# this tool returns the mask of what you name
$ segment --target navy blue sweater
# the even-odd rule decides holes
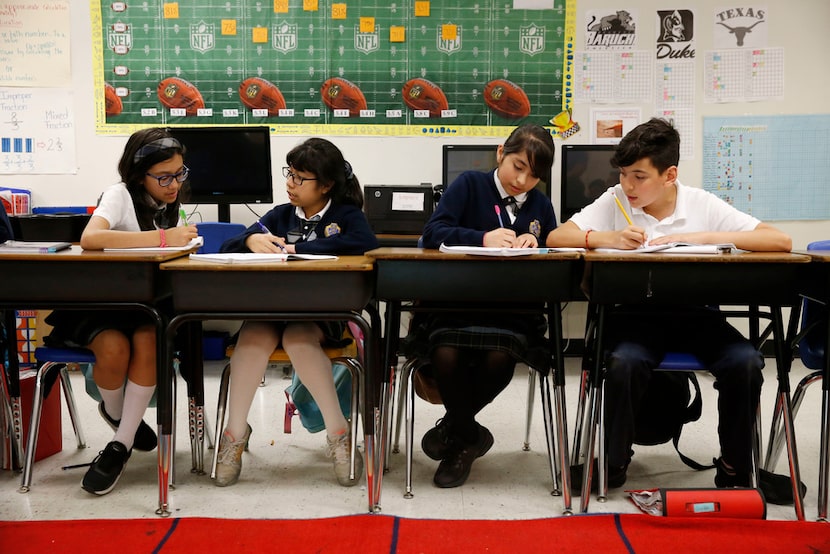
[[[378,243],[363,212],[355,205],[332,204],[315,228],[316,240],[295,243],[296,253],[318,253],[348,255],[358,255],[378,247]],[[294,206],[288,203],[274,207],[259,220],[275,235],[285,238],[288,232],[299,230],[302,221],[296,216]],[[263,232],[255,222],[241,234],[224,242],[220,248],[220,252],[251,252],[244,243],[249,235]]]
[[[506,206],[502,201],[492,172],[467,171],[461,174],[445,191],[423,232],[423,247],[436,249],[443,243],[449,246],[483,246],[484,234],[501,226],[494,207],[499,204],[505,226],[514,230],[517,235],[531,233],[537,237],[539,244],[544,244],[548,233],[556,227],[556,220],[550,199],[538,190],[534,189],[530,190],[513,224],[509,224]]]

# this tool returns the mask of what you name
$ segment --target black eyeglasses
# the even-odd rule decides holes
[[[174,180],[182,184],[189,177],[189,169],[187,166],[183,166],[181,171],[177,173],[158,176],[150,173],[146,173],[146,176],[152,177],[158,181],[159,186],[164,187],[170,186]]]
[[[283,167],[282,172],[283,176],[287,179],[291,179],[294,185],[299,187],[303,185],[307,181],[316,181],[316,178],[308,178],[302,177],[291,171],[290,167]]]

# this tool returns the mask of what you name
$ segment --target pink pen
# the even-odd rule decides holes
[[[498,205],[494,205],[494,208],[497,215],[499,221],[500,227],[504,228],[504,223],[501,214],[500,206]]]

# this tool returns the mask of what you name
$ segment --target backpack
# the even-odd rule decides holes
[[[301,423],[310,433],[316,433],[323,430],[325,426],[321,412],[312,395],[294,372],[291,384],[285,389],[286,405],[284,420],[284,433],[291,433],[293,415],[299,415]],[[342,412],[347,419],[351,418],[352,375],[347,366],[337,362],[332,364],[335,387]]]
[[[687,371],[655,371],[652,375],[649,385],[635,420],[634,443],[642,445],[656,445],[665,443],[671,440],[681,459],[688,466],[696,470],[712,469],[713,465],[703,465],[684,455],[679,449],[679,441],[683,426],[689,422],[697,421],[701,417],[702,403],[700,387],[695,373]],[[689,386],[690,381],[694,388],[694,398],[692,398]]]

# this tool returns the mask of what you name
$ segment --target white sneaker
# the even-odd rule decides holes
[[[327,436],[327,449],[326,456],[333,458],[334,471],[339,484],[343,486],[353,486],[359,483],[362,476],[364,462],[361,453],[357,448],[355,451],[355,470],[354,479],[350,479],[350,437],[350,431],[348,430],[334,439]]]
[[[243,451],[248,449],[248,443],[252,430],[249,424],[246,433],[243,437],[238,440],[234,440],[231,434],[226,429],[220,440],[216,471],[215,485],[223,487],[232,485],[237,482],[241,472],[241,458]]]

